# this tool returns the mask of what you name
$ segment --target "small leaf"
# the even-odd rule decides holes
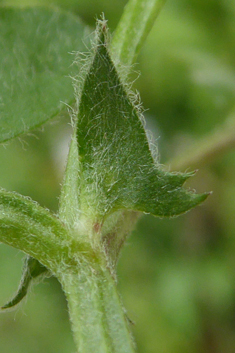
[[[74,99],[73,88],[69,76],[74,73],[71,65],[74,59],[70,52],[85,49],[83,41],[85,27],[78,18],[66,12],[37,7],[21,9],[20,8],[0,8],[0,50],[1,54],[0,61],[0,142],[6,141],[20,134],[25,133],[41,125],[64,109],[66,104],[70,104]]]
[[[46,267],[42,265],[39,261],[29,256],[28,255],[25,259],[25,260],[22,277],[20,284],[20,285],[16,294],[12,300],[11,300],[0,309],[8,309],[13,307],[19,303],[25,297],[32,282],[36,279],[38,280],[38,279],[50,274],[50,273]]]
[[[183,183],[194,173],[171,173],[164,171],[162,167],[152,156],[143,123],[143,117],[138,106],[135,106],[126,85],[122,82],[109,54],[107,35],[107,29],[105,21],[98,21],[98,37],[93,58],[84,80],[79,100],[77,126],[77,138],[79,150],[79,179],[80,208],[84,217],[89,220],[93,219],[94,228],[98,230],[107,216],[115,211],[122,209],[139,211],[163,217],[175,216],[187,211],[207,198],[207,194],[198,195],[183,188]]]

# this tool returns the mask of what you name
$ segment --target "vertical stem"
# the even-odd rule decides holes
[[[108,271],[101,268],[101,266],[85,260],[80,262],[79,267],[75,269],[64,271],[57,276],[61,282],[67,298],[70,317],[74,334],[74,338],[78,348],[78,353],[134,353],[134,346],[128,325],[120,299],[117,292],[115,282]]]
[[[122,64],[129,66],[134,62],[149,33],[152,28],[155,21],[166,0],[129,0],[124,10],[123,14],[117,27],[115,31],[113,39],[111,45],[112,56],[115,61]]]

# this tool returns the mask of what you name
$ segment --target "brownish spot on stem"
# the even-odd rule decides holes
[[[93,228],[96,233],[100,232],[102,225],[101,223],[97,222],[96,222],[93,227]]]

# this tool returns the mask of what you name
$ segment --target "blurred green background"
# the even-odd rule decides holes
[[[188,185],[200,192],[213,190],[213,194],[204,204],[181,217],[169,220],[160,220],[146,215],[139,222],[122,253],[118,268],[119,289],[130,319],[135,322],[133,329],[139,353],[235,353],[235,151],[230,152],[202,167]],[[139,57],[138,64],[133,68],[142,73],[133,86],[139,90],[146,112],[147,124],[158,144],[162,163],[166,162],[177,154],[183,153],[194,140],[202,137],[233,115],[235,106],[235,0],[169,0],[160,15]],[[31,136],[27,136],[0,147],[0,186],[27,195],[53,211],[57,210],[59,192],[69,140],[70,130],[68,117],[62,116]],[[0,352],[7,353],[71,353],[76,351],[70,330],[65,299],[57,281],[51,278],[32,288],[28,298],[16,311],[0,314]],[[50,3],[74,12],[93,27],[96,18],[103,11],[113,31],[123,11],[126,0],[38,0],[16,1],[0,1],[1,5],[46,4]],[[16,290],[20,279],[23,253],[4,245],[0,245],[0,303],[4,304]]]

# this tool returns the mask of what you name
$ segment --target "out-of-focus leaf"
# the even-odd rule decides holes
[[[29,287],[34,280],[47,275],[50,274],[50,273],[46,267],[42,265],[39,261],[29,256],[27,256],[25,260],[22,277],[20,284],[20,285],[15,296],[8,303],[4,305],[1,309],[8,309],[13,307],[19,303],[21,302],[21,301],[27,294]]]
[[[69,104],[73,99],[73,88],[69,75],[74,74],[71,65],[74,59],[70,52],[84,50],[84,26],[79,19],[72,15],[65,12],[37,7],[24,9],[14,8],[0,8],[0,118],[0,142],[3,142],[37,127],[60,112],[65,107],[65,103]]]

